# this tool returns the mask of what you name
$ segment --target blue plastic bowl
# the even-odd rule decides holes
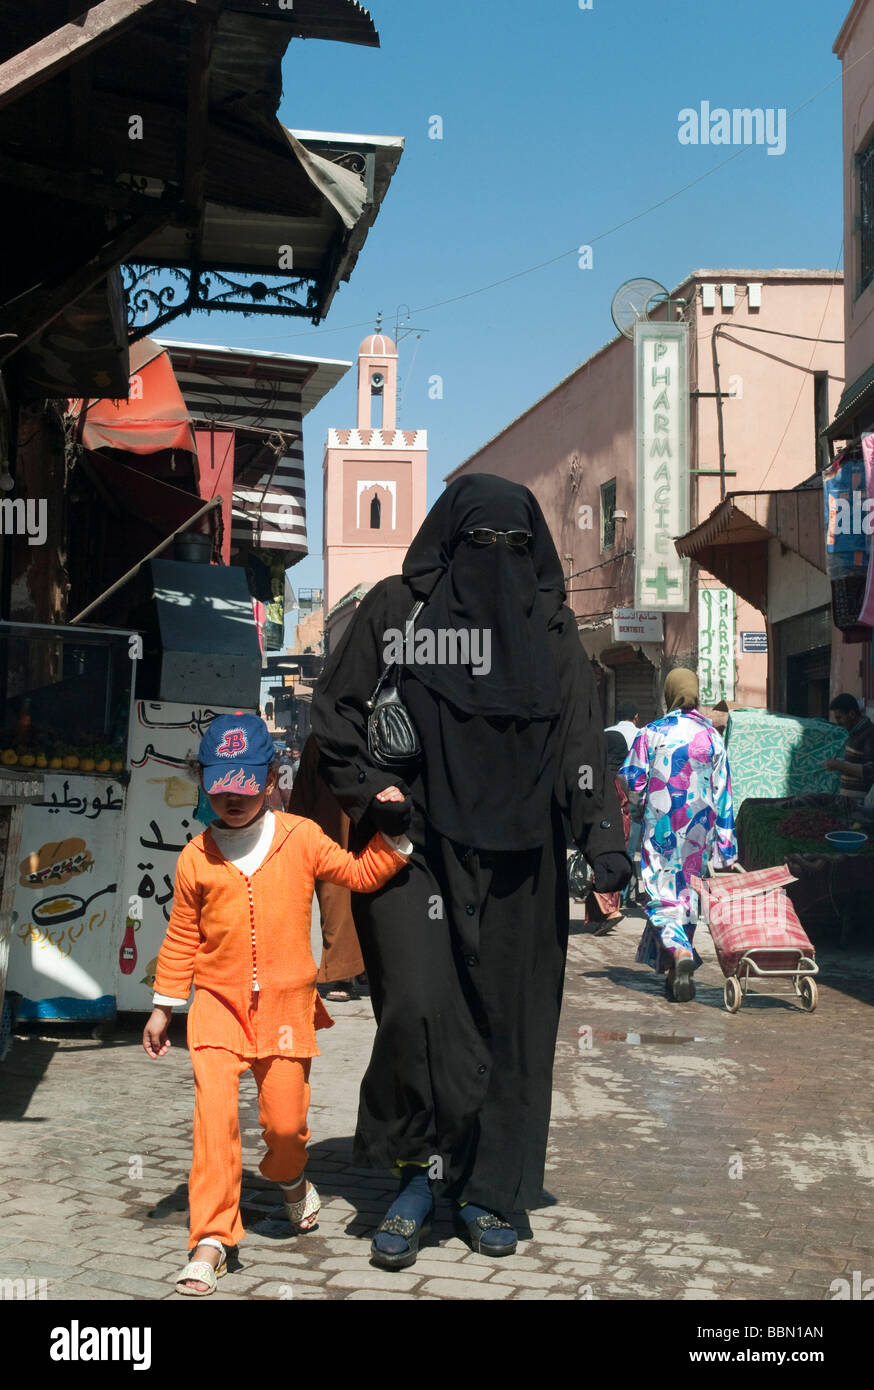
[[[848,852],[856,852],[867,842],[868,836],[864,833],[852,831],[834,831],[826,833],[825,839],[836,848]]]

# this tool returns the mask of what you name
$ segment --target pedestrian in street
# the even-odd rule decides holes
[[[609,774],[613,776],[616,793],[622,819],[623,832],[627,846],[630,830],[629,798],[624,781],[619,775],[619,771],[627,755],[628,748],[623,733],[615,729],[607,729],[605,733],[607,765]],[[621,908],[621,893],[617,891],[608,893],[596,892],[593,888],[586,899],[585,920],[592,928],[592,934],[598,936],[605,935],[614,930],[623,919]]]
[[[552,1071],[566,954],[569,906],[561,809],[569,814],[576,841],[592,863],[599,892],[620,888],[630,873],[612,779],[607,775],[602,722],[593,673],[565,599],[561,565],[538,503],[527,488],[490,475],[464,475],[449,485],[429,513],[407,552],[402,573],[372,586],[318,683],[311,714],[324,774],[351,819],[350,844],[363,843],[377,826],[408,829],[414,847],[408,870],[371,899],[353,893],[353,908],[378,1027],[361,1092],[354,1153],[357,1165],[396,1169],[400,1189],[372,1243],[372,1259],[393,1270],[413,1263],[439,1194],[454,1198],[459,1232],[477,1252],[499,1257],[514,1252],[518,1235],[506,1215],[541,1203],[549,1118]],[[421,742],[421,756],[404,775],[405,804],[379,806],[374,794],[394,777],[372,758],[367,744],[368,702],[386,665],[388,635],[403,633],[417,599],[425,603],[401,663],[397,689]],[[447,633],[469,641],[470,662],[439,658]]]
[[[265,723],[251,714],[215,717],[202,739],[198,755],[202,787],[218,819],[185,846],[177,863],[172,913],[157,963],[153,1009],[143,1035],[143,1047],[153,1060],[166,1056],[172,1007],[186,1005],[193,980],[196,994],[188,1017],[188,1044],[195,1080],[194,1151],[189,1181],[190,1261],[176,1278],[177,1293],[209,1295],[226,1269],[226,1250],[245,1236],[239,1209],[242,1169],[238,1106],[239,1077],[251,1069],[258,1087],[259,1115],[268,1149],[259,1171],[281,1186],[289,1221],[299,1232],[313,1228],[320,1208],[319,1194],[305,1176],[310,1063],[319,1054],[314,1030],[332,1025],[315,988],[316,969],[309,942],[313,883],[320,878],[368,894],[384,886],[406,864],[405,843],[377,834],[355,855],[341,848],[310,820],[269,810],[266,803],[276,781],[275,752]],[[404,800],[398,788],[390,785],[376,794],[381,805]]]
[[[329,1002],[349,1002],[356,997],[356,977],[363,975],[364,967],[352,913],[350,892],[347,887],[324,881],[315,883],[320,912],[323,949],[316,982],[325,988],[324,998]],[[349,842],[349,819],[319,772],[319,750],[315,739],[311,734],[303,746],[298,774],[295,778],[289,806],[291,812],[313,819],[327,835],[346,850]]]
[[[632,817],[643,821],[641,856],[643,885],[650,899],[645,909],[648,919],[635,959],[667,975],[667,993],[681,1003],[695,997],[693,970],[702,962],[692,946],[695,922],[690,894],[690,877],[707,875],[709,862],[728,869],[737,859],[728,757],[722,738],[698,710],[699,688],[696,674],[679,666],[670,671],[664,686],[665,715],[649,724],[638,735],[620,771],[627,785]]]
[[[616,723],[606,729],[604,733],[619,732],[625,740],[626,751],[630,749],[639,732],[639,712],[636,702],[630,700],[620,701],[616,709]]]
[[[861,805],[874,783],[874,725],[868,717],[861,712],[857,698],[848,693],[841,693],[832,700],[829,707],[835,722],[845,729],[848,735],[842,758],[825,760],[824,766],[825,770],[836,771],[840,774],[840,796],[853,806]]]

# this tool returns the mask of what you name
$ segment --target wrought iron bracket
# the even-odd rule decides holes
[[[121,267],[128,304],[129,341],[133,342],[156,332],[178,316],[198,312],[238,312],[245,315],[278,314],[309,318],[317,324],[321,317],[318,310],[318,288],[314,280],[305,277],[288,280],[277,276],[246,282],[221,271],[199,267],[172,267],[127,263]],[[145,322],[135,322],[142,315],[146,315]]]

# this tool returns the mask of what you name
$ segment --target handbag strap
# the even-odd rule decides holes
[[[377,701],[380,693],[390,674],[397,664],[395,661],[385,666],[368,702],[368,708],[373,708]],[[424,604],[424,600],[419,600],[414,605],[405,623],[404,632],[404,644],[413,631],[416,619]]]

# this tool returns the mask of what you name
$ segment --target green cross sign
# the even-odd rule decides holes
[[[665,601],[670,597],[669,590],[680,586],[680,580],[675,577],[671,579],[665,566],[660,566],[657,571],[655,580],[651,578],[644,581],[644,587],[656,590],[656,598],[660,601]]]

